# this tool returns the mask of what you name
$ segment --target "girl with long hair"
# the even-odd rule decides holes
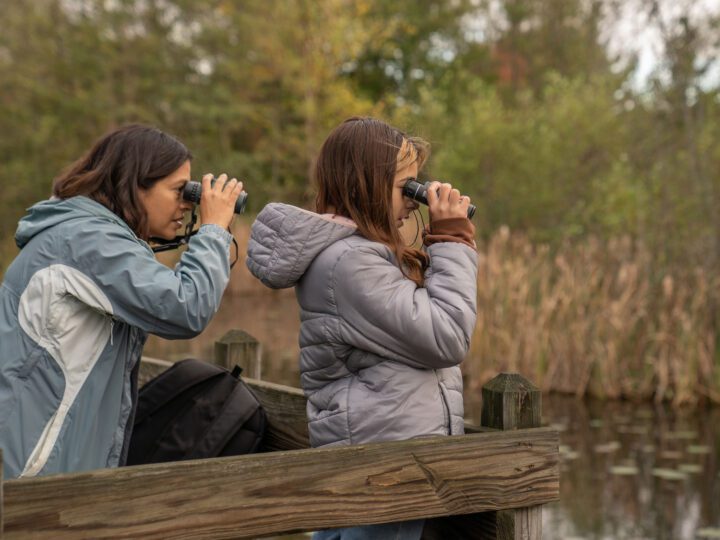
[[[182,198],[183,187],[191,178],[191,154],[179,140],[155,128],[131,124],[106,134],[54,181],[52,198],[32,206],[19,223],[15,238],[20,252],[6,271],[0,292],[0,440],[5,478],[23,477],[117,466],[125,462],[134,415],[140,357],[148,332],[170,339],[191,338],[205,328],[217,310],[229,277],[229,248],[232,237],[228,231],[243,184],[222,174],[211,187],[212,174],[204,176],[200,212],[203,223],[173,271],[156,260],[148,241],[152,238],[171,240],[182,226],[185,213],[193,207]]]
[[[403,185],[417,176],[428,155],[428,145],[372,118],[350,118],[332,131],[320,150],[315,175],[317,186],[316,213],[275,202],[265,207],[253,225],[247,263],[253,274],[273,289],[294,286],[301,310],[300,349],[301,382],[307,401],[310,440],[313,447],[345,445],[463,433],[462,379],[459,366],[468,350],[476,316],[477,259],[473,227],[466,215],[470,201],[449,184],[432,183],[428,191],[430,223],[424,235],[424,251],[406,246],[398,230],[417,205],[403,194]],[[318,539],[420,538],[424,521],[414,521],[330,530],[315,533]]]

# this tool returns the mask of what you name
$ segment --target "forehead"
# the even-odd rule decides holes
[[[169,175],[161,180],[159,181],[167,184],[185,181],[189,180],[190,176],[191,168],[190,160],[184,162],[181,166]]]
[[[403,139],[402,144],[398,152],[397,159],[397,170],[400,171],[405,169],[416,163],[418,158],[417,152],[415,148],[407,139]]]

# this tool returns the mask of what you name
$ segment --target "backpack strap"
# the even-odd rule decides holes
[[[140,391],[143,399],[139,400],[135,418],[135,424],[143,421],[146,417],[155,413],[158,409],[190,388],[218,376],[222,376],[227,373],[223,368],[195,359],[189,358],[176,363],[147,384]],[[171,384],[166,381],[171,378]]]
[[[193,459],[218,455],[237,430],[241,426],[262,406],[252,392],[240,378],[232,392],[227,398],[221,410],[211,425],[195,447],[185,455],[183,459]]]

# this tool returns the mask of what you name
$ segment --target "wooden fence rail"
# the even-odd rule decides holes
[[[460,538],[535,540],[541,539],[541,505],[559,499],[558,434],[553,429],[533,427],[539,423],[539,391],[518,375],[501,374],[484,388],[482,418],[487,427],[463,436],[430,438],[325,449],[309,449],[304,396],[300,390],[259,380],[246,379],[266,408],[269,429],[263,454],[148,465],[6,481],[0,484],[0,539],[5,540],[41,538],[63,539],[108,538],[191,539],[251,538],[317,529],[427,518],[423,539]],[[144,379],[169,367],[169,362],[145,358],[140,369]],[[242,335],[251,362],[260,360]],[[232,351],[223,348],[223,358],[229,358]]]

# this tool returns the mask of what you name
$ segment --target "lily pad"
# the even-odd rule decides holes
[[[670,480],[674,481],[679,480],[683,480],[687,478],[687,474],[674,469],[662,468],[652,468],[652,474],[657,477],[666,480]]]
[[[595,445],[594,450],[597,453],[611,453],[620,450],[621,446],[620,442],[616,441],[610,441],[610,442],[602,444]]]
[[[614,466],[610,468],[610,474],[622,476],[631,476],[638,475],[639,471],[638,467],[634,466]]]
[[[685,473],[692,474],[700,474],[703,469],[701,465],[695,464],[691,464],[687,463],[685,464],[681,464],[678,466],[678,470]]]
[[[670,432],[666,434],[666,438],[670,440],[682,440],[680,439],[687,440],[695,439],[698,437],[698,433],[696,431],[684,430],[674,432]]]
[[[576,451],[571,450],[561,454],[560,456],[561,460],[564,460],[569,461],[577,459],[580,457],[580,453]]]

